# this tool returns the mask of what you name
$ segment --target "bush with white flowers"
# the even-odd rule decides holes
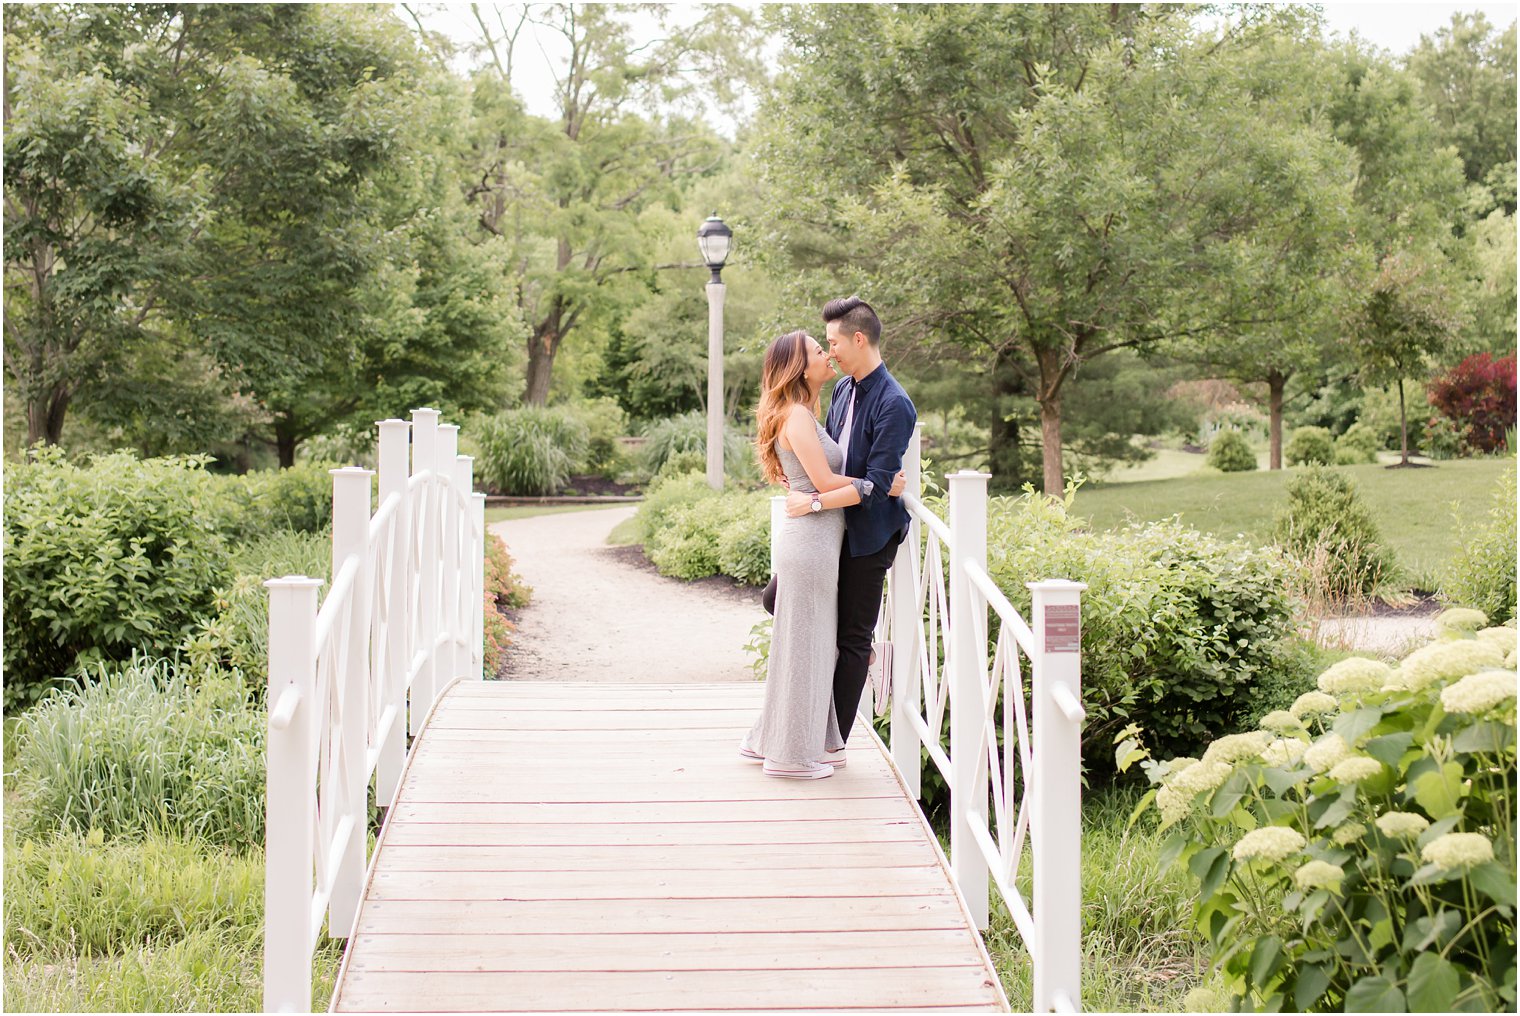
[[[1118,737],[1121,769],[1138,760],[1150,778],[1161,829],[1171,831],[1163,857],[1188,869],[1201,883],[1196,921],[1213,948],[1212,1007],[1277,1011],[1516,1011],[1516,713],[1515,628],[1492,628],[1476,610],[1443,614],[1440,639],[1411,653],[1395,667],[1356,657],[1333,665],[1291,708],[1263,716],[1261,730],[1222,737],[1206,747],[1198,759],[1150,760],[1134,725]]]

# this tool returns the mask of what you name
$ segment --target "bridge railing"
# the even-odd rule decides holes
[[[346,938],[354,925],[365,883],[369,805],[390,806],[401,782],[408,730],[418,731],[440,690],[459,678],[482,678],[484,495],[472,493],[472,458],[457,454],[458,427],[439,424],[437,410],[420,409],[408,421],[389,420],[378,423],[378,506],[371,514],[371,470],[355,467],[334,469],[332,584],[319,607],[319,579],[293,575],[269,581],[269,639],[264,986],[264,1011],[310,1011],[312,954],[326,926],[329,937]]]
[[[920,434],[916,428],[904,461],[911,528],[888,575],[876,642],[886,647],[886,678],[862,701],[890,714],[889,750],[911,793],[920,796],[923,755],[938,769],[950,791],[950,868],[980,930],[988,928],[989,881],[996,886],[1033,961],[1034,1011],[1074,1011],[1080,1007],[1081,904],[1080,835],[1080,729],[1086,715],[1081,705],[1080,600],[1083,584],[1056,579],[1030,582],[1033,621],[1026,622],[990,576],[987,567],[987,474],[965,471],[949,476],[948,518],[942,518],[921,500]],[[1031,853],[1032,902],[1020,888],[1019,870],[1026,853]],[[989,620],[997,619],[997,638],[989,661]],[[784,511],[784,497],[773,502],[773,523]],[[949,741],[941,734],[949,711]]]

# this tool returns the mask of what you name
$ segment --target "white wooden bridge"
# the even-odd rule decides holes
[[[333,587],[320,605],[315,579],[271,580],[265,1010],[309,1010],[312,950],[322,934],[348,939],[331,1006],[334,1011],[1008,1010],[1008,1003],[983,943],[990,882],[997,884],[1032,957],[1037,1011],[1079,1008],[1080,954],[1078,585],[1058,581],[1034,583],[1034,627],[1015,612],[985,572],[985,474],[952,476],[948,525],[918,499],[916,441],[908,462],[914,529],[890,577],[882,634],[892,644],[891,681],[862,707],[891,708],[890,746],[858,721],[845,766],[827,781],[767,779],[735,750],[761,705],[761,684],[649,685],[480,681],[483,508],[453,429],[425,410],[380,425],[379,507],[370,515],[368,470],[335,470]],[[952,787],[949,861],[917,806],[921,749]],[[386,808],[374,851],[365,850],[370,801]],[[1033,881],[1016,879],[1021,858],[1033,850]],[[988,655],[988,615],[1000,618],[995,651]],[[949,745],[938,736],[949,711]]]

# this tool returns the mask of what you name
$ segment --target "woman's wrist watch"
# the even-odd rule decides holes
[[[823,508],[820,496],[816,493],[814,493],[811,499],[810,508],[813,513],[821,512]]]

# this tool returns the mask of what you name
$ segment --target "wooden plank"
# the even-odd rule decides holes
[[[537,730],[560,729],[598,730],[701,729],[734,730],[741,734],[749,729],[757,715],[752,708],[669,710],[654,709],[622,713],[601,711],[572,714],[568,712],[519,712],[507,707],[482,707],[477,708],[440,710],[429,722],[429,728],[450,729]]]
[[[547,848],[543,846],[401,844],[389,841],[377,860],[376,871],[532,871],[541,873],[583,871],[677,871],[807,868],[824,871],[843,867],[889,869],[937,863],[925,844],[901,840],[882,843],[854,843],[846,847],[813,843],[755,845],[751,843],[694,845],[689,843],[649,845],[599,844]]]
[[[899,793],[844,799],[810,799],[779,794],[771,798],[737,801],[608,802],[585,804],[562,802],[425,802],[403,798],[392,810],[391,822],[452,822],[514,825],[533,824],[593,824],[626,823],[667,826],[689,823],[838,821],[861,819],[907,820],[918,826],[914,805]]]
[[[912,930],[891,929],[851,932],[740,933],[717,935],[666,934],[496,935],[474,933],[369,935],[356,945],[350,963],[350,970],[549,972],[724,969],[731,970],[794,970],[818,967],[891,968],[979,965],[980,961],[968,929]]]
[[[599,1011],[710,1010],[714,1009],[811,1010],[820,1008],[917,1009],[925,1006],[994,1004],[998,995],[981,967],[948,967],[918,967],[896,970],[841,968],[807,970],[801,977],[778,976],[774,971],[743,970],[582,972],[572,977],[547,977],[537,973],[487,972],[400,972],[352,971],[345,980],[337,1008],[344,1011],[496,1011],[510,1007],[538,1011]]]
[[[665,846],[739,845],[746,847],[793,844],[826,846],[832,849],[844,849],[857,844],[898,843],[922,844],[923,838],[916,822],[909,819],[876,820],[731,822],[665,824],[661,823],[543,823],[521,824],[477,823],[396,823],[387,835],[387,848],[442,845],[553,848],[588,845]]]
[[[652,899],[627,901],[587,900],[489,900],[435,901],[366,899],[356,928],[359,937],[371,934],[414,934],[453,933],[465,928],[476,934],[562,934],[573,938],[587,933],[626,934],[673,933],[699,935],[744,932],[829,932],[870,931],[885,928],[903,930],[966,929],[966,921],[953,895],[900,895],[885,886],[880,894],[869,897]]]
[[[880,892],[884,880],[878,869],[768,869],[759,867],[735,871],[565,871],[550,879],[542,873],[509,871],[377,871],[370,882],[369,897],[375,899],[462,900],[516,899],[675,899],[688,898],[863,897]],[[938,865],[894,868],[890,884],[896,894],[946,895],[951,891]]]
[[[779,783],[777,778],[765,776],[759,763],[741,758],[736,751],[719,755],[690,753],[684,750],[662,756],[646,754],[618,754],[592,756],[564,754],[557,757],[522,753],[471,756],[456,749],[420,752],[412,764],[412,773],[433,780],[455,779],[465,782],[523,783],[550,784],[557,782],[593,783],[599,785],[656,781],[674,784],[707,779],[721,786],[736,781],[767,785]],[[878,755],[859,752],[847,757],[847,764],[828,778],[832,787],[874,777],[892,779],[887,761]]]

